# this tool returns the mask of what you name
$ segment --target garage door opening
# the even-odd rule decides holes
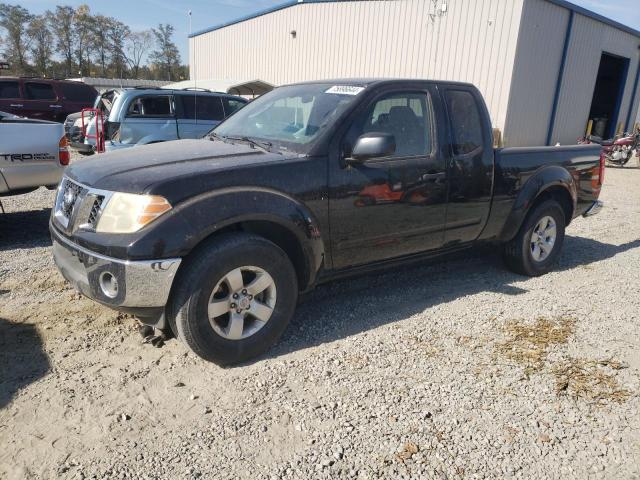
[[[598,73],[590,112],[589,119],[593,121],[593,128],[592,133],[603,138],[610,138],[614,136],[628,72],[629,64],[629,58],[620,57],[605,53],[603,53],[601,59],[600,65]]]

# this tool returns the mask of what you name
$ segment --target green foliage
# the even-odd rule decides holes
[[[83,76],[118,78],[157,79],[178,81],[188,77],[188,68],[180,63],[179,51],[173,41],[174,27],[169,24],[160,24],[156,29],[134,32],[125,24],[112,17],[92,13],[88,5],[81,5],[76,8],[65,5],[59,5],[41,15],[32,15],[25,7],[0,3],[0,61],[10,62],[11,70],[5,73],[12,75],[30,75],[65,78]]]

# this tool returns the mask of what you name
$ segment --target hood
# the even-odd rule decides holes
[[[128,148],[96,155],[89,159],[80,160],[66,170],[66,175],[82,184],[104,190],[138,193],[144,193],[155,184],[165,182],[169,179],[191,175],[198,176],[218,171],[241,168],[250,165],[285,159],[281,154],[267,152],[242,143],[233,144],[217,140],[201,139],[197,140],[181,140]]]

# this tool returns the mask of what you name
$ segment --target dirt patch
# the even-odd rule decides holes
[[[615,372],[629,367],[618,360],[591,361],[584,359],[570,359],[553,367],[552,371],[556,381],[556,392],[561,395],[567,395],[577,399],[583,399],[600,404],[605,404],[610,402],[623,403],[632,395],[631,391],[621,386],[616,377]]]
[[[539,318],[533,324],[518,320],[514,320],[507,323],[504,328],[507,338],[504,342],[498,344],[497,349],[499,353],[525,367],[525,372],[527,376],[540,370],[544,367],[550,346],[566,343],[575,330],[576,321],[572,318],[561,318],[557,319]]]

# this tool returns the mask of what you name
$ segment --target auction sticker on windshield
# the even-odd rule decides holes
[[[343,85],[341,86],[337,85],[332,87],[324,92],[329,94],[352,95],[356,95],[363,91],[366,88],[359,86],[355,86]]]

